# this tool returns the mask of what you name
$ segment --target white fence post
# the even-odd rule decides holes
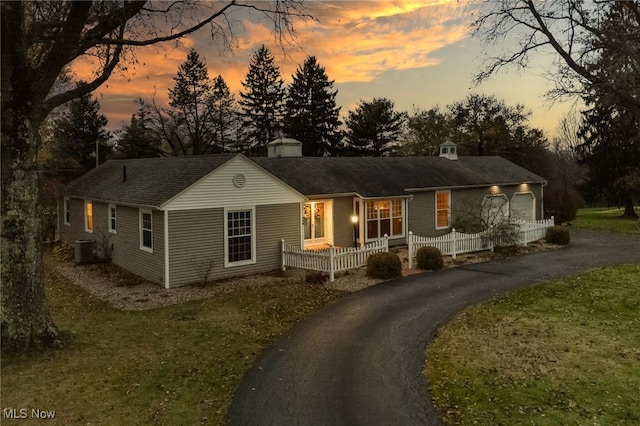
[[[383,237],[383,243],[384,251],[387,252],[388,252],[388,242],[389,236],[385,233]]]
[[[286,271],[285,254],[285,240],[283,239],[281,239],[281,269],[282,271]]]
[[[490,251],[493,252],[494,252],[495,243],[494,239],[495,237],[494,226],[492,225],[489,229],[489,233]]]
[[[452,242],[453,246],[452,251],[452,258],[455,259],[456,259],[457,253],[457,234],[455,228],[453,228],[451,233],[452,235]]]
[[[412,231],[409,231],[408,242],[408,256],[409,258],[408,262],[409,269],[412,269],[413,267],[413,235]]]
[[[329,247],[329,268],[330,282],[333,282],[335,277],[334,276],[335,265],[334,264],[335,253],[335,249],[332,243]]]

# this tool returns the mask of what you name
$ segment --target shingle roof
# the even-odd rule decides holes
[[[89,199],[126,204],[158,207],[185,189],[225,163],[236,155],[175,157],[123,160],[111,160],[92,170],[69,184],[65,189],[65,195],[76,196]],[[124,168],[125,166],[127,179],[123,182]]]
[[[545,179],[500,157],[460,157],[455,161],[437,157],[330,157],[274,158],[258,157],[251,160],[302,194],[309,196],[352,193],[365,197],[382,197],[407,195],[416,190],[436,188],[528,183],[543,183]],[[158,207],[231,159],[234,155],[218,156],[198,156],[109,161],[72,182],[65,188],[65,195],[116,203]],[[123,166],[126,166],[127,181],[123,182]]]
[[[458,161],[437,157],[332,157],[314,158],[310,157],[296,158],[255,158],[251,159],[304,195],[314,195],[348,193],[356,193],[364,197],[378,197],[406,195],[415,190],[434,188],[546,182],[545,179],[498,156],[486,157],[459,157]]]

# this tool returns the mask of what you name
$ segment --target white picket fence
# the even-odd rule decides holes
[[[334,281],[336,272],[359,267],[366,265],[368,257],[372,254],[380,252],[388,252],[388,236],[386,235],[382,239],[366,244],[361,247],[335,247],[331,245],[329,247],[320,249],[303,249],[286,243],[284,239],[281,241],[282,261],[282,270],[286,270],[286,267],[292,267],[320,271],[329,273],[329,277],[330,281]]]
[[[493,251],[495,245],[500,245],[499,237],[490,229],[474,234],[467,234],[458,232],[454,229],[450,233],[437,237],[424,237],[415,235],[409,231],[408,246],[409,268],[413,268],[413,260],[418,249],[427,246],[436,247],[445,255],[450,255],[455,259],[457,254],[489,250]],[[549,219],[534,221],[515,221],[511,224],[515,225],[517,234],[516,243],[522,245],[544,238],[549,227],[554,226],[554,216]]]

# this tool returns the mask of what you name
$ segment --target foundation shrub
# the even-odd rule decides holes
[[[402,264],[400,259],[395,253],[383,252],[381,253],[377,253],[370,255],[367,261],[366,275],[372,278],[387,279],[399,277],[402,275]]]
[[[441,252],[438,248],[434,247],[422,247],[417,251],[416,256],[416,262],[419,269],[424,270],[436,270],[444,268],[444,262],[443,257]]]
[[[568,229],[564,227],[558,226],[554,226],[547,229],[546,235],[546,239],[548,243],[552,244],[561,245],[568,245],[570,241],[570,235]]]

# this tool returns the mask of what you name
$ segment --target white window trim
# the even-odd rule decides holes
[[[64,214],[63,221],[64,225],[70,226],[71,224],[71,206],[70,199],[69,197],[65,197],[63,201],[63,216]]]
[[[117,220],[118,215],[117,210],[117,206],[114,204],[108,204],[108,228],[109,232],[113,234],[117,234]],[[111,214],[113,208],[115,211],[115,217],[113,217],[115,221],[115,227],[112,227],[112,221],[112,217]]]
[[[365,234],[365,242],[377,241],[383,239],[385,235],[380,235],[375,238],[369,238],[368,234],[368,230],[367,203],[371,201],[379,203],[383,201],[388,201],[390,204],[390,208],[391,232],[393,229],[393,201],[398,200],[401,204],[401,212],[402,230],[401,234],[388,235],[388,238],[401,238],[405,237],[406,211],[406,204],[404,198],[387,198],[383,199],[375,200],[370,199],[368,200],[364,199],[361,206],[363,210],[361,214],[363,218],[363,230]],[[380,234],[380,223],[381,219],[379,216],[379,208],[377,220],[378,228],[378,234]]]
[[[445,190],[441,191],[435,191],[434,199],[435,229],[438,230],[448,229],[451,224],[451,190]],[[438,195],[444,193],[448,193],[448,202],[447,211],[448,209],[447,226],[438,226]]]
[[[151,210],[145,209],[139,209],[139,234],[140,250],[151,253],[153,253],[153,245],[154,247],[153,240],[153,215]],[[150,227],[151,235],[151,247],[147,247],[143,245],[143,230],[144,232],[143,225],[143,214],[149,214],[151,219],[151,229]]]
[[[85,232],[89,233],[93,233],[93,229],[89,229],[88,224],[87,204],[91,204],[92,208],[92,224],[94,229],[95,227],[95,218],[93,202],[90,200],[85,200],[84,203],[84,216]]]
[[[302,230],[303,246],[310,246],[324,244],[333,244],[333,199],[321,199],[317,200],[309,200],[302,203],[303,213],[300,217],[303,217],[304,211],[304,204],[313,204],[324,203],[324,237],[319,238],[305,239],[304,236],[304,229]],[[304,223],[304,217],[301,222]]]
[[[256,210],[255,206],[249,206],[251,207],[224,208],[223,224],[224,234],[224,266],[225,268],[241,266],[254,264],[257,262],[256,243]],[[251,211],[251,259],[233,262],[228,261],[229,251],[228,242],[229,238],[228,231],[228,213],[240,212],[243,211]]]

